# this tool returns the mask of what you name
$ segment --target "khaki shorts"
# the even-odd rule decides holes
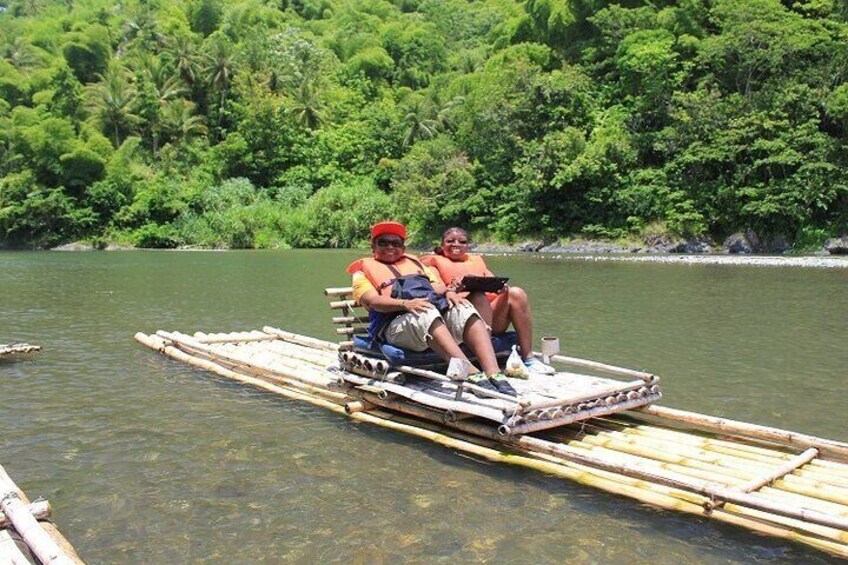
[[[435,320],[442,320],[457,343],[462,343],[464,330],[468,322],[479,315],[475,308],[469,304],[461,304],[447,310],[443,315],[435,307],[421,313],[406,313],[398,316],[389,323],[384,332],[386,342],[401,348],[416,351],[422,351],[428,348],[428,339],[431,338],[430,330]]]

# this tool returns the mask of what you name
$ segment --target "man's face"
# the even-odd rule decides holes
[[[377,237],[372,240],[372,250],[375,258],[379,261],[386,263],[393,263],[402,258],[405,250],[405,243],[403,239],[397,236],[385,234]]]

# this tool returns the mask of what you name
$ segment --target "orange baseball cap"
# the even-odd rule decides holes
[[[406,227],[401,223],[390,221],[385,222],[380,222],[371,227],[371,239],[374,239],[382,235],[388,234],[397,236],[405,240],[407,235]]]

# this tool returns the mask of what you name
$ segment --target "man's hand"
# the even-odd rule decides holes
[[[425,298],[416,298],[414,299],[409,299],[403,300],[403,306],[406,311],[414,313],[419,313],[424,312],[429,309],[435,307]]]

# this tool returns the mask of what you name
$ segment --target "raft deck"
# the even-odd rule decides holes
[[[173,358],[234,380],[342,413],[351,417],[419,436],[492,460],[522,465],[668,509],[687,512],[739,525],[760,533],[791,539],[848,558],[848,444],[778,429],[670,409],[654,405],[536,432],[504,435],[493,420],[429,406],[393,391],[388,380],[359,384],[339,368],[339,345],[267,326],[261,331],[222,334],[159,332],[155,335],[136,334],[136,340]]]

